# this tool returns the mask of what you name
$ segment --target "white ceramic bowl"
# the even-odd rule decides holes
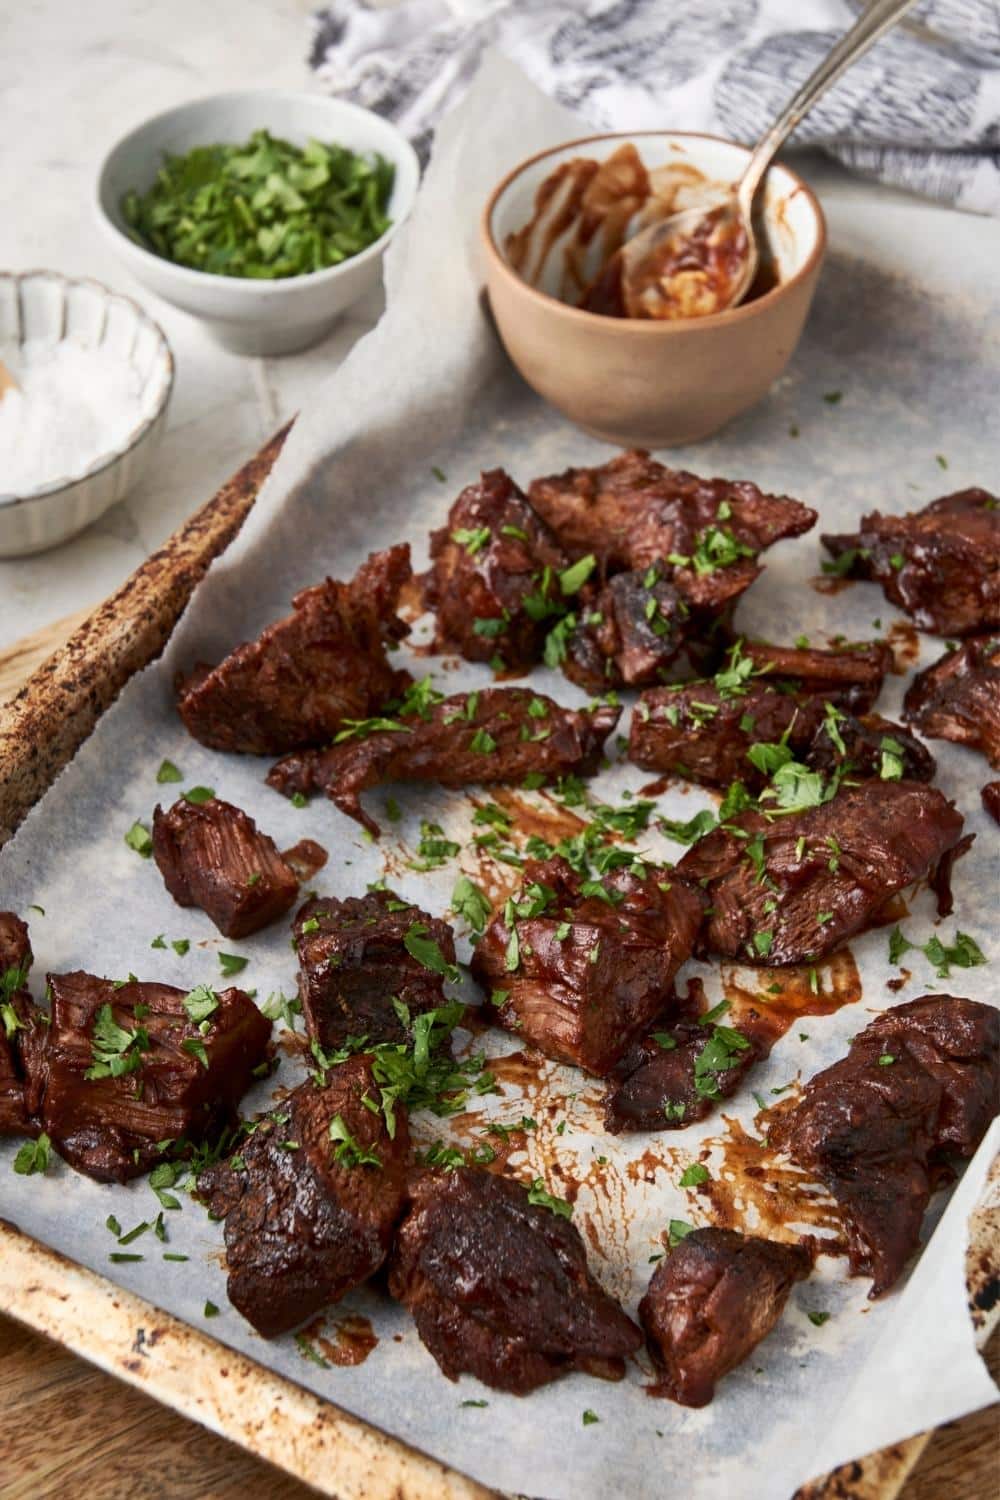
[[[383,252],[412,209],[419,181],[419,165],[413,149],[397,129],[376,114],[349,103],[321,95],[261,90],[222,94],[184,104],[156,116],[126,135],[109,153],[100,170],[97,189],[98,220],[124,264],[148,289],[201,320],[219,343],[239,354],[268,355],[295,352],[319,340],[343,311],[379,283]],[[128,189],[147,190],[166,154],[184,154],[196,146],[219,143],[240,144],[261,127],[302,147],[311,138],[342,145],[356,152],[378,152],[395,165],[395,180],[389,208],[392,224],[377,242],[339,265],[301,276],[269,281],[222,276],[180,266],[141,247],[129,236],[119,204]]]
[[[141,416],[124,443],[96,459],[80,472],[65,474],[26,494],[5,493],[0,472],[0,557],[17,557],[45,550],[78,533],[125,496],[147,465],[163,432],[174,375],[173,359],[163,331],[135,302],[91,280],[74,280],[48,270],[0,274],[0,345],[71,341],[87,349],[101,348],[133,367],[141,380]]]

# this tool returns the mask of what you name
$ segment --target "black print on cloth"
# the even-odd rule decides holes
[[[716,0],[711,6],[693,7],[666,5],[660,0],[619,0],[616,4],[565,20],[552,34],[548,55],[558,80],[557,98],[574,108],[603,88],[625,82],[640,86],[657,96],[692,79],[721,48],[734,45],[747,35],[757,13],[757,0]]]
[[[933,121],[935,144],[945,147],[960,143],[974,115],[980,83],[978,71],[925,48],[915,39],[898,33],[884,38],[815,106],[797,133],[797,141],[866,139],[874,144],[907,146],[926,135],[928,122]],[[838,38],[835,32],[797,32],[769,38],[748,52],[735,54],[718,81],[715,97],[717,113],[728,131],[746,139],[760,135],[794,90],[813,71]]]
[[[375,8],[364,0],[328,0],[313,20],[310,64],[326,89],[393,119],[425,157],[438,119],[461,99],[486,48],[494,45],[516,62],[545,93],[579,112],[582,124],[601,129],[675,128],[727,135],[753,142],[860,9],[863,0],[809,0],[807,31],[800,0],[397,0],[390,8]],[[923,0],[820,104],[800,130],[799,140],[816,144],[855,171],[980,212],[1000,215],[1000,0]]]

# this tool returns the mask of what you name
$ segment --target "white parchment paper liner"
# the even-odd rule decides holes
[[[463,837],[470,807],[461,795],[395,789],[405,814],[377,848],[325,801],[300,812],[263,785],[264,761],[210,754],[185,736],[171,706],[172,675],[200,655],[211,660],[285,610],[291,592],[328,572],[346,578],[367,551],[407,537],[421,566],[428,532],[476,470],[502,464],[520,479],[609,456],[536,400],[510,371],[479,303],[475,218],[492,183],[522,156],[579,132],[575,120],[539,95],[510,64],[494,56],[441,136],[413,221],[389,253],[389,312],[305,408],[243,532],[200,589],[163,661],[136,678],[2,856],[2,902],[30,917],[39,992],[44,972],[77,967],[180,984],[219,983],[218,949],[252,956],[242,981],[260,993],[294,989],[294,961],[284,924],[242,945],[221,940],[204,915],[173,906],[154,867],[123,845],[124,831],[178,789],[154,783],[163,756],[253,813],[283,848],[308,833],[332,852],[315,885],[322,893],[358,893],[390,863],[392,883],[436,912],[446,911],[458,865],[424,875],[400,864],[399,843],[414,849],[422,815]],[[18,1178],[9,1170],[18,1142],[0,1144],[0,1212],[31,1234],[197,1325],[208,1297],[223,1310],[209,1327],[222,1340],[449,1463],[501,1488],[546,1497],[658,1496],[678,1489],[691,1500],[779,1500],[828,1467],[990,1402],[996,1392],[974,1350],[964,1294],[965,1227],[998,1141],[994,1130],[952,1195],[938,1194],[927,1222],[937,1230],[906,1284],[877,1305],[866,1302],[867,1283],[845,1279],[845,1261],[824,1256],[772,1335],[699,1413],[645,1397],[641,1371],[615,1387],[576,1375],[522,1400],[442,1378],[403,1312],[372,1288],[351,1296],[340,1309],[370,1316],[380,1344],[361,1367],[323,1369],[304,1360],[291,1337],[263,1342],[226,1302],[220,1228],[193,1204],[167,1216],[171,1251],[190,1254],[187,1264],[165,1263],[151,1233],[132,1244],[142,1263],[110,1265],[109,1212],[127,1228],[159,1208],[146,1182],[102,1187],[58,1165],[44,1177]],[[1000,382],[997,296],[986,232],[926,207],[879,207],[860,188],[832,224],[834,247],[801,351],[767,403],[712,441],[669,457],[677,466],[746,478],[818,505],[825,528],[842,531],[873,504],[905,509],[995,473],[995,393]],[[696,1195],[675,1186],[684,1164],[724,1128],[719,1117],[680,1134],[610,1140],[599,1129],[598,1090],[572,1071],[552,1068],[549,1083],[566,1131],[549,1115],[510,1166],[518,1174],[585,1177],[597,1153],[610,1158],[606,1186],[581,1190],[576,1221],[596,1232],[595,1272],[634,1311],[668,1219],[706,1220]],[[813,535],[775,549],[738,617],[748,632],[784,641],[802,633],[867,637],[896,618],[878,590],[861,584],[829,599],[805,586],[819,564]],[[865,989],[861,1003],[791,1030],[750,1083],[763,1095],[834,1061],[872,1012],[892,1002],[884,929],[852,943]],[[978,803],[986,763],[969,752],[937,744],[942,790],[957,799],[979,839],[957,871],[955,920],[996,959],[997,835]],[[939,982],[918,954],[902,999],[941,989],[993,1002],[995,971],[981,967]],[[599,794],[611,802],[649,778],[618,765],[600,779]],[[483,670],[429,662],[446,691],[484,683]],[[667,816],[685,818],[710,799],[673,790],[660,800]],[[904,926],[922,942],[932,930],[932,905],[922,892]],[[503,1120],[520,1117],[522,1100],[509,1088],[482,1106]],[[584,701],[565,681],[539,670],[536,683],[565,702]],[[158,933],[193,939],[187,958],[149,946]],[[748,1092],[726,1110],[751,1130],[756,1108]],[[880,711],[897,711],[903,683],[892,678]],[[248,1096],[249,1110],[266,1107],[273,1081]],[[294,1084],[303,1066],[287,1059],[277,1081]],[[660,1166],[627,1175],[650,1146]],[[677,859],[680,849],[651,836],[649,850]],[[945,447],[952,472],[943,476],[933,456]],[[923,663],[939,654],[939,642],[923,642]],[[510,1041],[495,1033],[490,1051],[509,1051]],[[806,1315],[820,1309],[832,1316],[819,1328]],[[717,996],[715,971],[697,966]],[[447,1133],[432,1120],[423,1135]]]

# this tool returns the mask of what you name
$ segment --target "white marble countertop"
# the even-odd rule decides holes
[[[377,320],[383,302],[379,294],[355,306],[325,340],[304,354],[272,360],[239,358],[216,348],[197,321],[152,296],[122,268],[98,231],[91,206],[98,165],[116,139],[150,115],[187,99],[235,87],[308,87],[306,0],[93,0],[85,5],[59,0],[32,0],[32,4],[0,6],[0,113],[4,119],[3,209],[0,213],[0,269],[46,268],[94,278],[137,299],[160,322],[174,351],[177,373],[167,432],[149,472],[126,499],[80,536],[50,552],[0,563],[0,647],[107,596],[299,407],[315,384]]]
[[[46,268],[95,278],[138,299],[163,326],[176,356],[177,376],[165,439],[150,470],[126,500],[76,539],[36,557],[0,562],[0,647],[106,597],[300,406],[318,382],[375,323],[382,308],[379,294],[354,307],[324,341],[303,354],[268,360],[239,358],[216,348],[197,321],[151,296],[122,268],[98,231],[91,206],[98,165],[115,140],[149,115],[187,99],[234,87],[312,87],[305,64],[308,0],[92,0],[84,6],[55,0],[0,6],[0,107],[4,131],[4,188],[0,227],[0,269]],[[851,206],[861,195],[889,202],[909,202],[906,195],[855,179],[812,154],[795,162],[822,195],[834,244],[851,240]],[[946,208],[924,206],[924,212],[970,222]]]

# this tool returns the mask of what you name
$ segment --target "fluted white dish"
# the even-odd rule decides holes
[[[84,349],[102,350],[132,367],[139,376],[141,413],[126,440],[79,471],[58,477],[27,493],[13,494],[4,490],[4,474],[0,471],[0,557],[19,557],[48,549],[79,533],[128,493],[151,459],[164,429],[174,375],[174,362],[164,333],[136,302],[88,279],[72,279],[48,270],[0,274],[0,344],[57,344],[69,341]]]
[[[274,355],[294,352],[320,340],[343,312],[380,282],[383,253],[410,213],[419,183],[419,163],[411,145],[395,127],[373,112],[336,98],[276,90],[251,90],[217,95],[186,103],[153,117],[123,137],[105,158],[97,180],[97,222],[127,269],[154,293],[202,321],[214,339],[232,352],[247,355]],[[395,166],[395,177],[388,210],[391,222],[385,233],[370,246],[336,266],[298,276],[269,280],[223,276],[176,264],[143,247],[131,237],[121,209],[122,198],[130,189],[148,190],[166,154],[184,154],[199,145],[242,143],[262,127],[302,148],[310,138],[339,144],[359,153],[378,152]]]

